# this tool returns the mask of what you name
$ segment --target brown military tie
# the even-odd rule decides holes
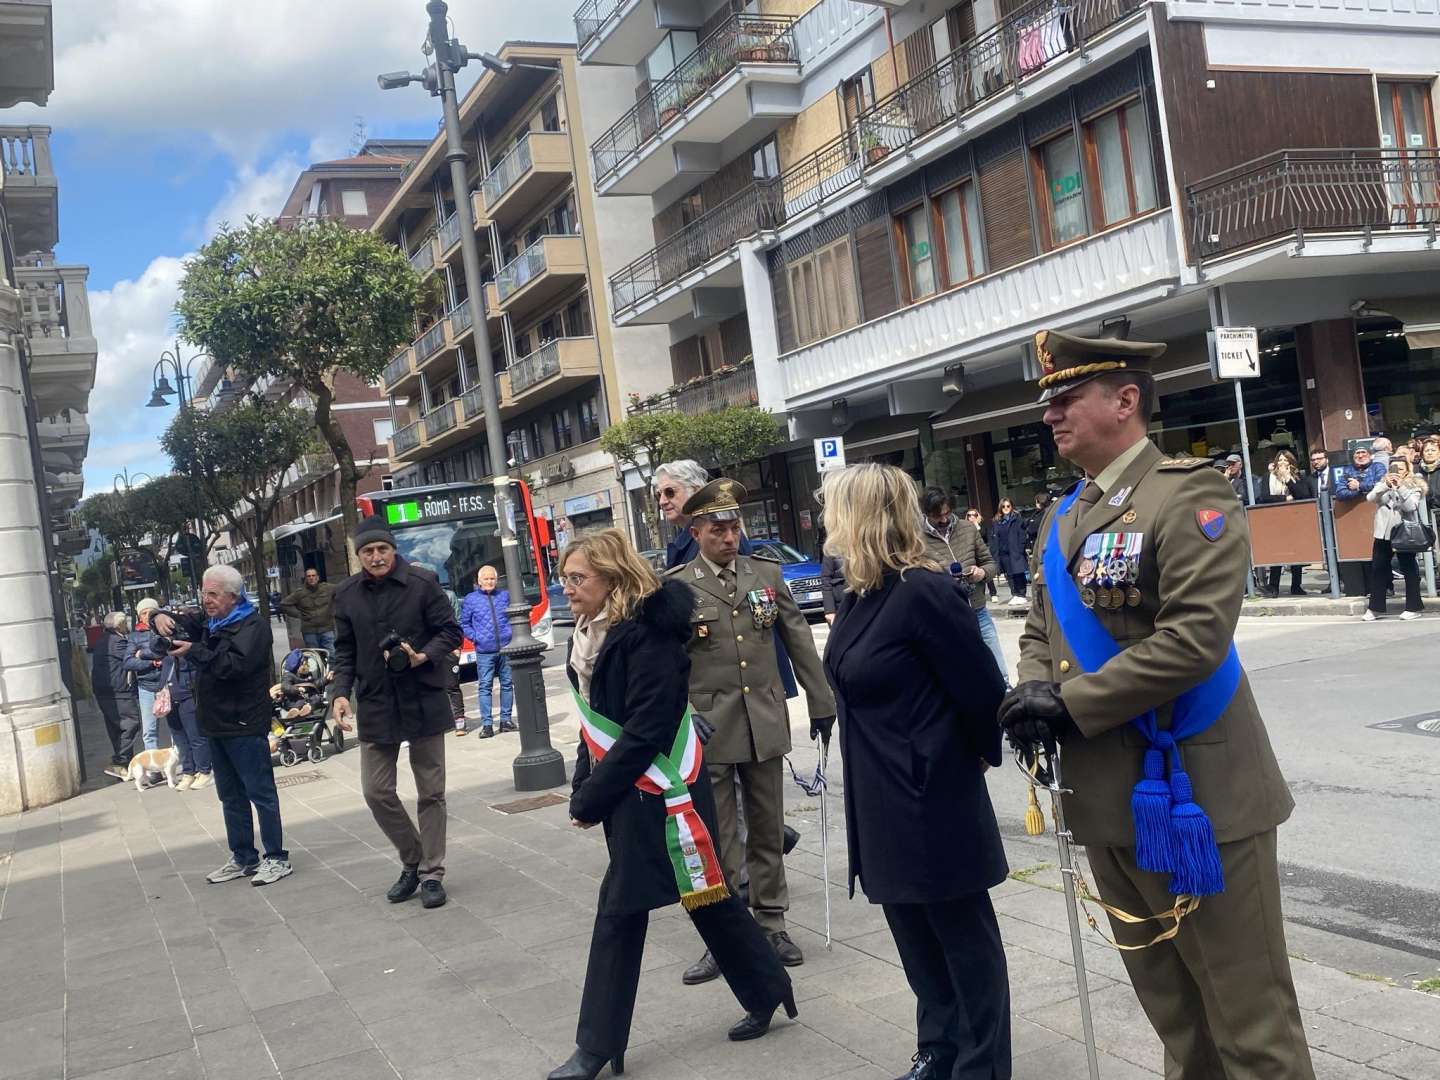
[[[1089,508],[1097,503],[1103,496],[1104,492],[1094,480],[1088,480],[1077,501],[1079,505],[1076,512],[1077,519],[1085,513]]]
[[[733,599],[736,589],[736,575],[733,567],[727,567],[720,570],[719,577],[721,581],[726,587],[728,593]]]

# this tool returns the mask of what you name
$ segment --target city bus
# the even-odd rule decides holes
[[[395,536],[398,552],[410,563],[426,567],[437,574],[458,615],[462,598],[476,587],[475,578],[480,566],[492,564],[501,577],[501,588],[507,587],[492,485],[454,483],[371,492],[356,498],[361,517],[381,516]],[[549,648],[554,642],[546,573],[550,543],[550,522],[534,513],[530,491],[524,481],[512,481],[510,505],[520,556],[520,570],[526,599],[530,602],[531,632]],[[473,643],[466,639],[460,653],[461,678],[474,678],[475,658]]]

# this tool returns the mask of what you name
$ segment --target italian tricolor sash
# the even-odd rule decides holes
[[[702,762],[701,748],[688,705],[668,754],[658,754],[634,785],[643,792],[664,797],[667,814],[665,826],[666,845],[682,905],[689,911],[722,900],[729,895],[715,844],[694,806],[688,787],[698,777]],[[581,733],[593,760],[598,763],[624,732],[621,726],[593,709],[572,685],[572,691],[581,719]]]

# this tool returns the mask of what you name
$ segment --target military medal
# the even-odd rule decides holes
[[[1089,609],[1093,609],[1097,603],[1097,596],[1095,590],[1087,584],[1080,587],[1079,594],[1082,604]]]
[[[1110,590],[1110,601],[1109,606],[1111,609],[1118,610],[1126,605],[1126,591],[1119,587],[1112,587]]]
[[[754,626],[758,629],[771,627],[777,621],[779,610],[775,590],[769,587],[749,591],[747,597]]]
[[[1134,608],[1140,605],[1142,598],[1141,594],[1138,588],[1132,585],[1126,590],[1125,599],[1127,606]]]
[[[1078,575],[1082,582],[1088,584],[1095,573],[1096,567],[1095,559],[1088,557],[1084,557],[1078,566]]]

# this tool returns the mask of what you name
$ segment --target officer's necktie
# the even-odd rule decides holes
[[[728,594],[733,597],[736,587],[736,575],[733,568],[728,567],[722,569],[719,574],[719,578],[726,587]]]
[[[1098,502],[1103,496],[1103,491],[1094,480],[1089,480],[1080,493],[1076,515],[1077,520],[1092,506]]]

